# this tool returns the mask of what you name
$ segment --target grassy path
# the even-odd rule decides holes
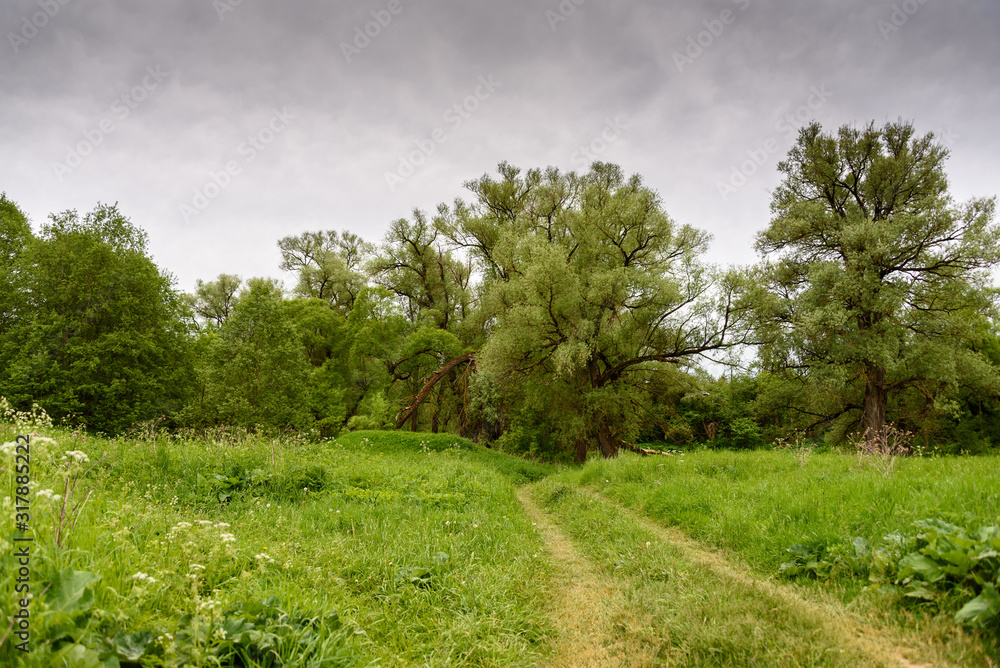
[[[836,601],[813,601],[802,596],[795,588],[760,579],[679,532],[661,526],[597,494],[548,480],[519,491],[519,498],[541,535],[558,569],[551,612],[560,634],[553,666],[647,666],[658,665],[771,666],[944,666],[949,664],[930,650],[902,647],[898,639],[855,618]]]
[[[575,548],[572,542],[533,500],[525,488],[520,488],[518,497],[530,519],[537,528],[554,563],[555,570],[550,613],[559,633],[551,663],[554,668],[571,667],[649,665],[638,660],[643,653],[636,647],[629,647],[615,640],[612,632],[616,618],[621,616],[625,607],[620,583],[611,578],[603,577],[595,566]]]
[[[810,619],[827,629],[832,637],[840,638],[844,645],[853,647],[860,653],[887,665],[899,665],[905,668],[921,668],[924,664],[913,662],[905,656],[915,651],[901,647],[899,641],[888,636],[883,632],[856,619],[842,606],[833,601],[819,602],[805,598],[793,587],[754,577],[747,569],[735,566],[717,552],[707,549],[677,529],[662,526],[589,490],[580,491],[606,504],[613,505],[617,511],[628,517],[638,525],[680,549],[688,559],[705,566],[721,578],[753,590],[761,596],[780,603],[794,613]],[[942,665],[939,658],[934,665]]]

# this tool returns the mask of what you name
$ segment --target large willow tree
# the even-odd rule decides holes
[[[749,310],[735,300],[737,281],[733,276],[717,276],[699,261],[709,242],[708,234],[670,220],[659,197],[636,176],[626,179],[616,165],[595,163],[587,175],[534,170],[525,173],[502,163],[499,180],[487,176],[466,185],[477,195],[471,206],[460,203],[439,222],[455,243],[473,252],[484,280],[481,289],[483,324],[490,336],[477,357],[481,372],[547,415],[562,446],[582,460],[593,443],[604,456],[614,456],[645,418],[650,376],[695,355],[718,351],[740,341]]]
[[[843,416],[845,425],[859,423],[870,439],[882,433],[894,405],[907,389],[919,393],[928,407],[939,407],[963,383],[996,387],[995,369],[974,348],[975,326],[992,310],[988,269],[1000,261],[1000,230],[994,223],[994,199],[974,199],[958,206],[949,195],[944,163],[949,152],[930,135],[917,136],[911,124],[900,121],[879,127],[841,127],[837,134],[824,134],[817,123],[803,129],[785,161],[778,166],[785,179],[773,194],[771,225],[758,236],[757,248],[771,260],[766,268],[772,295],[768,317],[772,343],[763,350],[768,366],[795,369],[815,387],[822,384],[821,401],[811,409],[819,422]]]

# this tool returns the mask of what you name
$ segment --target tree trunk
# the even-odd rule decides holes
[[[586,439],[581,439],[576,442],[576,448],[574,461],[578,464],[582,464],[585,463],[588,449],[588,443]]]
[[[601,422],[598,427],[597,434],[599,447],[602,454],[605,458],[613,458],[617,457],[619,453],[619,449],[617,441],[612,435],[610,430],[606,423]]]
[[[435,400],[434,402],[431,423],[431,433],[437,434],[439,430],[439,416],[441,404],[441,395],[439,391],[435,396]]]
[[[885,380],[885,369],[874,365],[867,365],[864,374],[866,384],[863,404],[862,429],[866,440],[871,440],[881,435],[886,423],[887,399],[887,392]]]

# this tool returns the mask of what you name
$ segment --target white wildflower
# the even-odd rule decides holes
[[[206,567],[203,565],[195,563],[193,563],[189,565],[189,567],[192,572],[197,572],[204,571]]]
[[[44,498],[49,499],[54,502],[58,502],[62,499],[61,495],[54,493],[54,491],[50,489],[42,489],[35,494],[36,498]]]
[[[211,599],[207,599],[209,600],[202,601],[198,603],[197,607],[199,611],[204,610],[210,611],[217,607],[221,607],[221,603]]]
[[[84,463],[89,462],[89,458],[84,452],[77,450],[72,450],[65,453],[64,459],[71,458],[78,463]]]
[[[226,543],[233,543],[237,540],[234,534],[226,533],[222,533],[219,537],[221,542]]]

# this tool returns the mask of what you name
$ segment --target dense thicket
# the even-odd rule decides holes
[[[757,238],[763,261],[753,268],[720,270],[704,263],[708,234],[672,220],[657,193],[613,164],[596,163],[583,174],[500,165],[498,172],[465,183],[469,197],[392,223],[383,239],[373,244],[349,232],[310,231],[278,240],[283,269],[296,277],[287,293],[275,280],[221,275],[180,296],[147,256],[145,235],[113,207],[101,206],[80,219],[74,211],[54,216],[37,237],[14,203],[0,196],[0,393],[22,408],[36,400],[52,413],[109,432],[164,415],[178,425],[312,430],[324,436],[355,428],[400,428],[457,433],[528,455],[582,459],[592,449],[609,457],[641,440],[742,448],[763,446],[803,429],[805,438],[841,441],[854,429],[882,430],[890,421],[952,450],[980,451],[1000,443],[1000,340],[988,270],[1000,261],[1000,230],[994,221],[994,200],[952,203],[944,171],[945,149],[904,122],[824,134],[817,124],[806,128],[779,169],[785,179],[774,195],[771,222]],[[700,365],[704,360],[744,364],[715,379]]]
[[[23,215],[5,199],[3,262],[7,263],[0,347],[0,394],[16,406],[39,402],[52,416],[84,423],[93,430],[118,432],[153,416],[175,414],[187,402],[194,362],[181,298],[172,287],[172,279],[159,270],[146,253],[146,235],[111,206],[101,205],[81,218],[74,210],[52,216],[37,238],[25,231]]]

